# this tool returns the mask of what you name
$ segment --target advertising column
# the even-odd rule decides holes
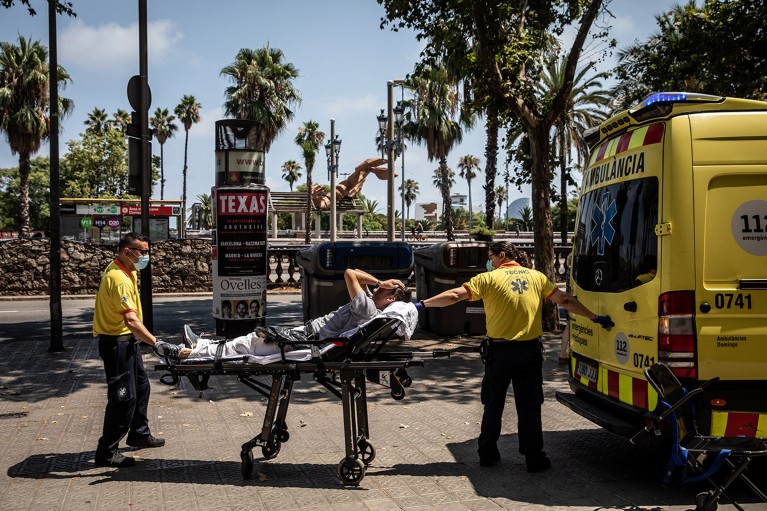
[[[254,140],[251,121],[224,120],[216,122],[216,184],[211,193],[215,228],[213,237],[212,260],[213,282],[213,314],[216,324],[216,333],[229,338],[249,333],[265,322],[267,289],[267,236],[268,220],[267,209],[269,189],[264,184],[264,153],[251,146]]]

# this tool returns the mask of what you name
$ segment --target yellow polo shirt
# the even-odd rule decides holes
[[[515,263],[507,263],[490,272],[485,272],[475,276],[463,285],[468,291],[470,301],[483,300],[486,317],[487,336],[498,339],[517,340],[529,340],[542,336],[542,302],[556,290],[556,286],[541,272],[523,267]]]
[[[136,313],[139,320],[143,321],[140,297],[136,279],[136,272],[127,270],[116,258],[106,269],[102,276],[95,303],[93,329],[93,335],[112,335],[116,336],[130,334],[130,330],[125,325],[123,319],[125,313],[132,311]]]

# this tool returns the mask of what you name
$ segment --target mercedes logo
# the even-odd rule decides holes
[[[594,281],[597,287],[600,287],[603,278],[601,269],[597,269],[595,272],[594,277]]]

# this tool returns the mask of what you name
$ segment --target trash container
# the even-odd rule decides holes
[[[416,295],[418,300],[429,298],[447,290],[460,286],[476,275],[485,271],[489,242],[465,242],[449,241],[414,250],[416,286]],[[463,301],[448,307],[423,309],[419,315],[419,326],[423,329],[442,335],[482,335],[486,333],[486,326],[483,302],[479,301]]]
[[[361,269],[382,280],[394,278],[406,281],[413,270],[413,255],[411,245],[401,242],[382,242],[341,241],[337,242],[324,242],[301,251],[296,255],[296,262],[301,267],[303,321],[325,315],[350,301],[344,278],[344,271],[348,268]]]

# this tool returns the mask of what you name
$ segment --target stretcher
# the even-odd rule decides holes
[[[166,359],[154,369],[167,372],[159,379],[165,384],[176,385],[181,377],[186,377],[197,391],[201,393],[208,388],[208,381],[211,375],[232,375],[248,387],[267,398],[267,404],[261,430],[254,438],[241,445],[241,473],[244,479],[251,478],[254,465],[253,449],[259,447],[264,458],[273,459],[279,454],[282,444],[288,441],[290,436],[286,419],[294,383],[306,373],[342,401],[345,447],[345,457],[338,463],[337,474],[343,483],[356,486],[363,480],[367,466],[375,459],[376,451],[371,441],[367,409],[367,392],[366,385],[367,381],[389,388],[392,399],[399,400],[405,398],[405,389],[413,383],[406,368],[423,365],[422,358],[449,356],[448,350],[437,350],[425,353],[382,351],[388,340],[395,336],[401,319],[389,317],[376,317],[361,327],[349,337],[329,339],[318,341],[296,337],[295,333],[282,335],[276,330],[279,353],[261,357],[248,355],[228,358],[197,359],[175,362]],[[271,383],[260,381],[258,377],[271,378]]]

